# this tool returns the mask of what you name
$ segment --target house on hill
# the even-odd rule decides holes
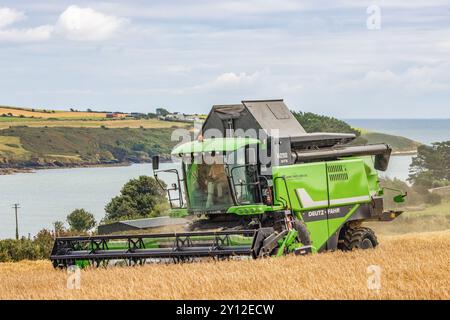
[[[106,118],[122,118],[126,116],[127,115],[119,112],[109,112],[107,113],[106,114]]]

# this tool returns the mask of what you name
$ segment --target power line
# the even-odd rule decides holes
[[[12,208],[16,209],[15,210],[15,214],[16,230],[16,240],[20,239],[19,238],[18,221],[18,210],[20,207],[18,203],[14,203]]]

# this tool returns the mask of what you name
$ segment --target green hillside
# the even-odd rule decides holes
[[[87,112],[41,110],[7,107],[3,107],[4,111],[12,114],[0,115],[0,168],[25,168],[59,166],[76,166],[133,162],[144,162],[149,161],[152,155],[159,154],[169,156],[171,149],[176,143],[170,141],[171,133],[175,127],[186,127],[190,124],[164,121],[152,118],[126,119],[116,119],[98,118],[101,113]],[[342,120],[309,112],[292,112],[307,132],[332,132],[355,133],[358,137],[353,144],[380,143],[389,143],[396,152],[414,151],[420,144],[407,138],[353,128]],[[45,117],[36,117],[37,113],[45,115]],[[93,120],[93,113],[97,118]]]
[[[416,151],[417,147],[421,145],[420,143],[410,139],[404,137],[375,132],[368,132],[362,131],[362,134],[351,144],[366,144],[387,143],[392,147],[394,152],[407,152]]]
[[[302,126],[307,133],[320,132],[347,133],[352,133],[358,136],[360,135],[360,131],[351,127],[349,124],[344,121],[340,120],[336,118],[317,114],[310,112],[301,112],[291,111],[294,116]]]
[[[394,152],[411,152],[416,150],[420,143],[404,137],[375,132],[370,132],[364,129],[354,128],[344,121],[340,120],[336,118],[317,114],[309,112],[300,112],[292,111],[294,116],[308,133],[318,132],[352,133],[358,137],[352,144],[357,145],[366,144],[387,143],[392,147]]]
[[[92,164],[102,164],[128,162],[137,162],[148,161],[152,155],[158,154],[169,155],[175,142],[171,142],[171,134],[173,129],[166,128],[156,129],[141,128],[137,129],[117,128],[94,128],[42,127],[38,128],[32,127],[13,127],[8,129],[0,130],[0,163],[3,167],[10,166],[28,167],[41,166],[58,166]]]

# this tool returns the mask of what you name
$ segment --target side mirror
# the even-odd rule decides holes
[[[157,155],[152,157],[152,168],[154,171],[159,169],[159,165],[160,157]]]
[[[395,203],[404,203],[405,201],[405,197],[408,195],[406,194],[402,194],[395,196],[393,199]]]

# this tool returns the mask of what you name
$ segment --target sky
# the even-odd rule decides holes
[[[227,1],[222,0],[88,1],[45,0],[0,1],[0,105],[66,109],[153,112],[157,106],[187,113],[207,113],[213,104],[237,103],[242,100],[283,98],[290,109],[329,115],[342,118],[450,118],[450,0],[376,1],[323,0],[319,1],[269,0]]]

